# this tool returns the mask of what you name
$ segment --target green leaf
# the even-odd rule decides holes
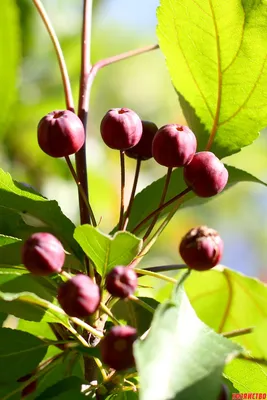
[[[54,363],[54,368],[50,369],[38,382],[37,389],[35,395],[39,400],[38,396],[42,396],[45,391],[52,387],[64,379],[70,377],[77,377],[80,381],[84,376],[84,360],[80,355],[76,353],[71,352],[64,355],[64,359],[60,361],[60,359],[58,364]],[[76,399],[75,395],[72,399]]]
[[[11,113],[11,107],[16,100],[17,88],[16,82],[20,56],[20,50],[21,41],[19,27],[19,15],[15,0],[10,0],[1,2],[0,25],[0,35],[1,39],[0,44],[0,79],[1,83],[0,88],[0,102],[1,106],[0,117],[0,138],[5,133],[4,128],[13,113]]]
[[[138,332],[138,335],[142,335],[142,334],[149,329],[153,316],[151,312],[140,306],[138,303],[134,302],[119,300],[112,309],[113,314],[115,315],[117,319],[126,321],[127,324],[136,328]],[[144,297],[138,297],[143,301],[155,309],[159,303],[152,298]]]
[[[19,319],[18,325],[16,329],[22,331],[27,332],[33,335],[50,340],[57,341],[58,341],[49,324],[50,323],[44,322],[36,322]],[[61,351],[59,348],[53,345],[50,345],[44,359],[45,360],[55,356],[55,355],[60,353]]]
[[[81,392],[81,386],[87,382],[75,376],[73,376],[61,380],[55,384],[49,387],[40,395],[35,400],[46,400],[50,399],[50,400],[54,399],[54,400],[58,399],[63,400],[72,400],[88,399]]]
[[[0,234],[0,259],[2,264],[9,265],[17,265],[21,264],[21,247],[22,243],[21,239],[3,235]]]
[[[127,229],[131,230],[142,220],[157,208],[158,206],[163,189],[166,175],[156,181],[155,181],[140,192],[135,197]],[[229,175],[228,183],[225,189],[226,190],[239,182],[251,182],[260,183],[266,186],[266,184],[247,172],[231,166],[226,165]],[[172,173],[168,191],[166,198],[166,201],[170,199],[187,188],[186,187],[183,177],[183,172],[182,168],[177,168]],[[192,192],[183,197],[183,202],[180,207],[181,208],[196,205],[202,205],[213,198],[202,198],[195,196]],[[161,212],[159,220],[168,214],[174,205],[170,205]],[[148,226],[151,220],[142,226],[142,231]]]
[[[225,367],[225,376],[232,382],[234,387],[237,389],[236,392],[245,393],[249,393],[253,392],[260,393],[266,393],[267,381],[267,366],[261,365],[256,362],[246,361],[248,360],[235,359]]]
[[[101,276],[105,276],[115,265],[126,265],[130,263],[140,250],[142,240],[128,232],[118,232],[112,237],[101,232],[96,228],[95,228],[90,225],[82,225],[75,229],[74,237],[81,246],[84,251],[93,262],[97,271]]]
[[[187,400],[191,399],[204,400],[216,400],[220,389],[224,364],[228,356],[232,356],[241,351],[241,347],[217,334],[197,318],[181,285],[172,299],[160,305],[155,313],[149,334],[144,340],[138,340],[134,347],[134,352],[138,371],[140,375],[140,400],[152,399],[157,400]]]
[[[232,154],[238,151],[243,147],[252,143],[258,137],[258,131],[264,128],[267,124],[267,107],[265,99],[267,95],[266,79],[267,79],[266,51],[267,33],[267,10],[266,3],[261,1],[254,2],[249,0],[225,2],[219,5],[213,0],[192,1],[188,0],[161,0],[161,4],[158,10],[158,27],[157,32],[161,49],[165,56],[174,87],[191,105],[211,136],[215,136],[211,150],[220,157]],[[201,130],[202,137],[196,132],[201,150],[208,141],[208,136]]]
[[[213,270],[201,273],[194,271],[186,283],[185,287],[191,302],[199,318],[211,327],[218,332],[230,332],[234,330],[251,327],[255,327],[255,332],[247,335],[236,337],[232,339],[240,344],[252,353],[253,357],[263,358],[267,358],[267,353],[259,334],[267,336],[267,325],[263,325],[263,318],[267,318],[267,286],[258,280],[233,271],[225,267],[221,271]]]
[[[67,316],[56,311],[50,307],[48,302],[32,293],[28,292],[14,293],[0,292],[0,309],[17,317],[32,321],[38,321],[57,322],[62,324],[67,327],[68,325],[68,320]]]
[[[82,259],[82,253],[80,248],[77,243],[73,238],[73,234],[75,226],[62,212],[56,201],[51,201],[43,197],[32,189],[25,186],[18,182],[12,180],[11,176],[0,169],[0,209],[4,207],[3,214],[5,209],[9,212],[9,210],[17,212],[23,220],[25,224],[38,229],[39,230],[45,230],[53,233],[62,241],[65,246],[79,258]],[[10,236],[15,236],[12,232]]]
[[[56,302],[57,286],[51,278],[33,276],[32,274],[28,273],[22,268],[13,268],[0,266],[0,312],[4,312],[26,320],[37,321],[60,322],[66,325],[67,323],[67,317],[54,311],[48,307],[48,304]]]
[[[267,352],[264,344],[267,333],[267,325],[264,320],[267,316],[267,286],[258,280],[230,270],[221,266],[219,270],[214,269],[210,271],[202,272],[193,271],[185,283],[185,287],[190,300],[199,318],[216,331],[219,332],[231,332],[235,330],[251,327],[255,329],[253,333],[233,338],[231,340],[240,344],[250,352],[251,356],[260,359],[267,359]],[[267,367],[250,361],[235,359],[226,368],[225,372],[227,377],[240,392],[258,392],[266,386]],[[160,301],[164,299],[171,293],[172,285],[166,285],[158,294],[157,299]]]
[[[32,372],[43,358],[49,346],[37,337],[25,332],[13,330],[8,328],[0,328],[0,363],[1,373],[0,382],[8,382],[13,381]]]

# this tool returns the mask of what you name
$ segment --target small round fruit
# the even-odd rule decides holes
[[[100,129],[102,138],[106,145],[113,149],[124,151],[136,145],[140,141],[142,133],[142,125],[141,120],[137,114],[133,111],[127,108],[113,108],[108,111],[102,119]]]
[[[75,153],[83,146],[85,139],[85,131],[82,122],[76,114],[68,110],[56,110],[48,114],[41,119],[38,125],[38,142],[41,149],[47,154],[53,157],[65,157]]]
[[[106,278],[106,288],[110,294],[116,297],[122,298],[126,298],[132,294],[133,294],[136,289],[137,285],[137,275],[135,271],[131,268],[123,266],[115,266],[109,273]]]
[[[142,121],[142,135],[140,141],[133,147],[132,147],[126,151],[126,155],[131,158],[142,160],[147,160],[151,158],[152,158],[152,144],[154,137],[158,130],[157,126],[152,122],[148,121]]]
[[[181,167],[189,164],[193,157],[196,151],[197,145],[196,137],[192,131],[186,126],[175,124],[168,124],[159,129],[155,136],[153,140],[152,147],[152,151],[154,159],[160,164],[167,167]]]
[[[135,362],[133,352],[133,344],[137,337],[137,332],[135,328],[128,326],[113,326],[100,343],[100,348],[103,362],[112,368],[118,370],[122,370],[130,368],[134,366]]]
[[[179,248],[180,254],[182,258],[189,268],[197,270],[202,271],[210,269],[219,263],[222,257],[223,249],[223,242],[217,231],[206,226],[201,226],[192,229],[184,236],[180,244]]]
[[[99,286],[95,284],[91,278],[87,276],[82,274],[78,274],[70,279],[59,287],[58,292],[58,300],[63,310],[70,316],[74,317],[83,318],[93,314],[98,308],[100,304],[101,298],[100,290]]]
[[[60,241],[56,237],[49,233],[39,232],[32,235],[25,241],[22,247],[22,261],[25,266],[32,274],[36,275],[45,276],[54,273],[60,273],[64,264],[65,258],[65,252],[63,247]]]
[[[189,165],[184,168],[184,179],[187,185],[192,189],[194,193],[200,197],[211,197],[219,193],[223,190],[227,183],[228,179],[228,172],[223,163],[211,152],[204,151],[202,152],[196,153]]]
[[[21,392],[21,396],[23,400],[25,398],[29,395],[36,391],[37,385],[37,381],[35,380],[25,387],[23,389]],[[17,382],[22,383],[27,381],[34,375],[32,374],[28,374],[18,379]]]

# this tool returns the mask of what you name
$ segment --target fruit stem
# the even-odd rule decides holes
[[[120,230],[122,230],[123,220],[124,209],[124,205],[125,185],[125,153],[124,151],[120,151],[120,156],[121,182],[121,186],[120,205],[120,214],[118,228]]]
[[[70,171],[75,181],[78,188],[79,193],[83,200],[86,205],[90,215],[90,217],[92,221],[93,226],[96,227],[97,225],[92,208],[87,197],[75,171],[70,159],[69,156],[66,156],[65,159],[66,161]]]
[[[157,266],[146,268],[144,268],[144,270],[154,272],[161,272],[174,271],[181,270],[187,268],[187,265],[185,264],[173,264],[169,265]]]
[[[108,378],[108,377],[102,363],[99,358],[94,357],[94,360],[101,373],[103,379],[105,382]]]
[[[80,342],[80,343],[86,347],[90,347],[89,346],[87,342],[71,325],[69,325],[68,329]]]
[[[139,274],[142,275],[148,276],[159,279],[163,280],[170,283],[175,284],[177,283],[177,280],[173,278],[166,276],[162,274],[147,270],[148,269],[144,269],[134,268],[135,272],[139,275]]]
[[[164,188],[163,189],[161,198],[159,203],[159,207],[161,207],[164,203],[167,193],[171,177],[172,171],[173,170],[172,167],[169,167],[168,170],[165,180]],[[143,241],[145,241],[148,237],[152,231],[160,215],[160,213],[159,213],[155,215],[155,216],[147,230],[143,238]]]
[[[101,60],[100,60],[93,65],[89,74],[88,77],[86,85],[86,97],[89,97],[90,90],[93,82],[98,71],[104,67],[131,57],[149,52],[154,50],[159,49],[159,44],[154,44],[156,45],[151,45],[138,49],[132,50]]]
[[[171,219],[175,214],[177,210],[183,202],[183,198],[190,190],[191,189],[187,190],[187,188],[183,193],[185,194],[178,198],[179,199],[167,216],[157,230],[149,240],[144,246],[138,255],[133,261],[131,264],[132,267],[135,267],[149,251],[165,228],[167,226]]]
[[[191,188],[187,187],[186,189],[175,196],[166,202],[162,204],[162,205],[152,212],[146,217],[137,225],[135,227],[132,231],[132,233],[135,233],[145,224],[153,217],[162,211],[162,210],[178,200],[182,198],[188,193],[191,191]]]
[[[100,307],[105,314],[107,314],[115,325],[121,325],[120,321],[116,318],[108,307],[102,302],[100,303]]]
[[[63,53],[58,39],[54,29],[50,20],[45,10],[45,9],[40,0],[32,0],[39,14],[42,19],[45,26],[54,46],[58,61],[62,78],[65,96],[66,105],[67,109],[74,112],[74,104],[71,87],[68,73]]]
[[[143,301],[139,298],[133,295],[130,295],[128,298],[128,299],[133,301],[151,313],[154,314],[155,310],[154,308],[153,308],[145,302]]]
[[[247,327],[249,328],[244,328],[235,330],[228,332],[222,333],[222,337],[223,336],[226,338],[232,338],[248,334],[253,333],[254,329],[254,327]]]
[[[83,0],[83,22],[81,44],[81,60],[80,83],[79,94],[78,115],[83,124],[85,132],[87,131],[87,120],[89,104],[89,97],[86,92],[86,84],[91,67],[90,61],[91,41],[91,32],[92,10],[92,0]],[[89,195],[87,175],[86,148],[86,136],[84,144],[81,148],[75,155],[76,167],[78,178],[87,200],[85,201],[79,190],[79,198],[80,218],[81,224],[91,223],[90,217],[90,213],[88,213],[87,203],[89,203]]]
[[[122,230],[126,230],[129,218],[129,217],[132,207],[136,191],[138,181],[140,172],[141,164],[142,161],[139,157],[136,162],[136,166],[134,179],[131,193],[129,202],[128,207],[125,214],[124,221],[123,225]]]

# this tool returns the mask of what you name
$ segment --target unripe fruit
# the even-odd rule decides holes
[[[175,124],[168,124],[159,129],[157,133],[154,138],[152,145],[152,150],[153,156],[158,163],[164,166],[169,167],[181,167],[189,164],[193,157],[196,152],[197,144],[196,138],[193,132],[186,126]]]
[[[189,268],[201,271],[207,270],[213,267],[218,264],[221,259],[223,251],[223,242],[218,233],[213,229],[209,228],[206,226],[201,226],[192,229],[184,236],[180,244],[179,248],[180,254],[182,258]]]
[[[48,114],[41,119],[38,125],[38,142],[40,147],[44,152],[53,157],[65,157],[75,153],[83,146],[85,139],[85,133],[83,125],[78,116],[69,110],[57,110]]]
[[[106,278],[106,288],[110,294],[116,297],[122,298],[126,298],[132,294],[133,294],[136,289],[137,285],[137,275],[133,269],[128,267],[120,266],[115,266],[109,273]]]
[[[210,197],[215,195],[219,193],[223,190],[227,183],[228,179],[228,172],[223,163],[211,152],[204,151],[202,152],[196,153],[189,165],[184,168],[184,179],[187,185],[192,189],[194,193],[200,197]]]
[[[133,354],[133,344],[137,337],[137,332],[135,328],[128,326],[115,326],[111,328],[111,329],[100,343],[100,348],[103,362],[112,368],[118,370],[122,370],[130,368],[134,366],[135,362]]]
[[[142,135],[140,141],[133,147],[132,147],[126,151],[126,155],[131,158],[143,160],[147,160],[151,158],[152,158],[152,144],[154,137],[158,130],[157,126],[152,122],[148,121],[142,121]]]
[[[25,387],[23,389],[21,392],[21,395],[22,399],[26,398],[27,396],[31,394],[35,391],[36,391],[37,385],[37,381],[35,380]],[[18,380],[16,381],[20,383],[25,382],[30,379],[33,375],[34,374],[28,374],[18,379]]]
[[[69,280],[59,287],[58,292],[58,300],[62,308],[69,316],[81,318],[91,315],[97,310],[100,304],[101,298],[100,290],[99,286],[95,284],[91,278],[87,276],[82,274],[78,274]]]
[[[49,233],[39,232],[32,235],[26,240],[22,247],[22,261],[25,266],[32,274],[36,275],[45,276],[54,273],[60,273],[62,269],[65,259],[65,252],[63,247],[60,241],[56,237]]]
[[[103,140],[107,146],[113,149],[121,150],[122,151],[130,148],[134,146],[138,143],[141,138],[142,132],[142,125],[141,120],[137,114],[133,111],[127,108],[115,108],[109,110],[105,115],[101,122],[100,130]]]

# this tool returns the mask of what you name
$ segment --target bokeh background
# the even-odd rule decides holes
[[[8,88],[7,96],[12,95],[12,107],[0,109],[0,152],[1,168],[10,173],[14,179],[29,183],[50,199],[56,199],[63,210],[75,223],[79,223],[76,188],[70,176],[64,160],[50,158],[37,147],[36,128],[41,117],[54,109],[64,108],[64,98],[59,69],[50,39],[31,1],[27,0],[13,0],[19,12],[18,18],[14,18],[13,25],[8,27],[13,36],[5,37],[5,19],[2,14],[0,37],[0,49],[17,54],[16,77]],[[123,106],[134,109],[142,118],[154,121],[159,127],[167,123],[184,123],[177,97],[172,87],[163,55],[158,50],[110,66],[100,71],[93,86],[91,99],[88,132],[88,167],[91,201],[98,221],[102,217],[100,229],[108,233],[118,221],[119,201],[119,153],[105,147],[101,140],[99,129],[101,119],[109,108]],[[142,264],[146,266],[181,262],[177,249],[181,237],[192,227],[199,224],[206,224],[218,230],[226,244],[222,263],[234,269],[267,281],[267,188],[260,184],[241,183],[201,207],[194,207],[179,211]],[[128,50],[156,43],[156,9],[160,0],[95,0],[93,13],[92,62]],[[80,40],[82,0],[44,0],[43,3],[54,25],[64,52],[77,105],[80,61]],[[227,158],[227,163],[248,171],[267,183],[267,134],[263,131],[258,140],[238,154]],[[152,160],[143,164],[138,191],[166,173],[164,168],[156,165]],[[133,160],[127,159],[127,173],[128,195],[131,187],[135,164]],[[3,56],[0,62],[0,82],[4,82],[8,65]]]

